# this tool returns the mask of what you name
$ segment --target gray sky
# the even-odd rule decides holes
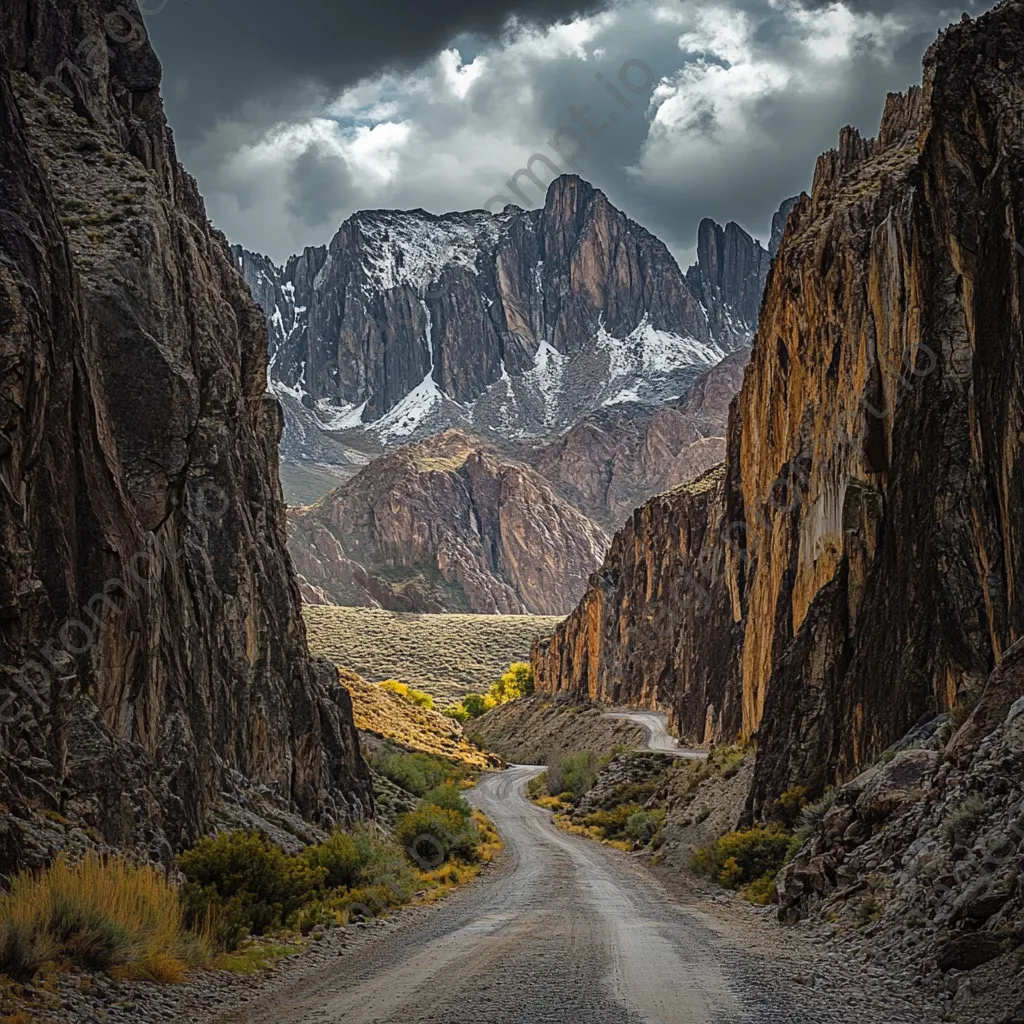
[[[815,157],[833,144],[846,123],[874,135],[886,93],[920,81],[921,56],[940,30],[966,10],[976,14],[990,6],[907,0],[654,0],[373,0],[141,0],[153,42],[164,64],[166,105],[182,161],[197,176],[212,219],[232,240],[281,260],[306,245],[326,243],[349,214],[362,208],[424,208],[436,213],[482,207],[498,193],[535,206],[541,197],[532,182],[520,181],[525,199],[512,195],[505,182],[537,152],[561,171],[573,169],[607,193],[613,202],[666,241],[683,263],[690,260],[699,219],[735,220],[764,241],[779,201],[810,186]],[[545,182],[553,173],[542,160],[533,167]]]

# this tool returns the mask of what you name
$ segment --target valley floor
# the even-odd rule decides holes
[[[252,992],[244,1009],[215,1016],[216,1024],[392,1024],[416,1022],[439,1024],[538,1024],[549,1021],[597,1024],[775,1024],[783,1020],[801,1024],[932,1024],[941,1017],[934,1007],[914,1006],[884,987],[884,976],[856,975],[797,931],[758,920],[755,910],[688,894],[673,895],[625,854],[555,830],[548,814],[525,800],[524,784],[541,769],[519,766],[483,778],[471,798],[500,827],[507,849],[490,874],[430,910],[406,915],[347,950],[324,951]]]

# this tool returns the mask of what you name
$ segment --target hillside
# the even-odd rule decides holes
[[[561,497],[529,466],[502,457],[492,446],[462,431],[453,430],[386,454],[312,506],[291,511],[289,547],[307,600],[412,612],[455,612],[560,615],[571,609],[603,555],[609,539],[599,527]]]
[[[442,707],[472,692],[485,692],[513,662],[528,660],[532,640],[551,630],[558,620],[539,616],[439,615],[404,614],[372,609],[331,606],[305,606],[304,611],[311,649],[374,683],[394,678],[432,695]]]
[[[500,767],[500,759],[486,754],[463,738],[462,726],[435,710],[412,705],[400,696],[365,680],[351,670],[339,669],[339,681],[351,696],[355,724],[359,732],[396,743],[407,749],[442,757],[474,770]]]

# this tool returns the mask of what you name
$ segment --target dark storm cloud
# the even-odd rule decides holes
[[[331,223],[337,220],[352,189],[351,175],[342,158],[318,145],[311,145],[292,164],[288,179],[288,195],[285,206],[289,215],[303,224],[315,228],[326,222]]]
[[[603,4],[598,0],[334,0],[140,0],[152,41],[165,66],[165,92],[171,118],[180,135],[198,134],[227,118],[266,124],[313,107],[317,99],[367,76],[388,69],[411,68],[431,56],[460,34],[496,35],[511,17],[550,24]]]

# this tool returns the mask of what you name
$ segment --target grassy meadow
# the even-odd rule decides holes
[[[374,682],[396,679],[433,696],[441,708],[472,692],[486,692],[514,661],[528,661],[533,639],[550,634],[561,619],[555,617],[464,614],[409,614],[372,609],[331,606],[305,606],[304,611],[312,650]]]

